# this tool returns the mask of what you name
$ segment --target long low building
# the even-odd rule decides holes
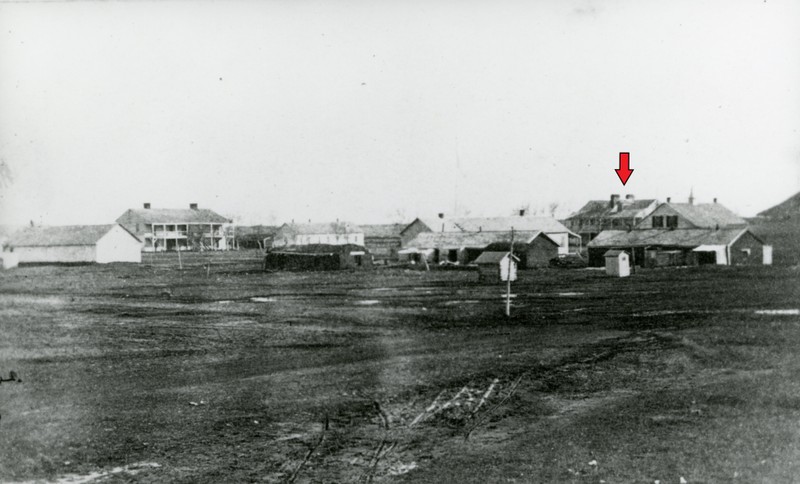
[[[366,249],[362,246],[350,244],[311,244],[272,250],[266,254],[264,262],[264,270],[269,271],[285,270],[290,271],[321,271],[347,269],[367,269],[372,267],[372,257]]]
[[[119,224],[101,225],[45,226],[27,228],[14,234],[8,242],[9,249],[15,253],[20,263],[80,263],[141,262],[142,242],[134,235]]]
[[[580,236],[572,232],[554,218],[525,215],[525,211],[521,210],[518,216],[502,217],[467,217],[445,218],[443,214],[439,214],[439,219],[417,218],[405,228],[400,233],[403,248],[414,247],[414,238],[424,233],[445,234],[459,234],[457,235],[495,233],[507,238],[512,231],[516,233],[533,233],[542,232],[559,245],[558,251],[560,255],[580,251]]]
[[[603,231],[588,246],[590,266],[601,267],[604,263],[604,254],[611,249],[627,250],[631,255],[631,265],[650,267],[707,264],[726,265],[751,265],[771,263],[771,246],[767,245],[747,228],[738,227],[721,229],[677,229],[673,230],[653,229],[625,231]]]
[[[510,245],[511,232],[422,232],[409,242],[407,247],[399,251],[401,259],[416,262],[445,263],[464,265],[472,263],[490,246],[494,244],[503,244]],[[559,256],[559,244],[542,231],[514,232],[515,253],[525,253],[526,267],[546,266],[550,259]]]

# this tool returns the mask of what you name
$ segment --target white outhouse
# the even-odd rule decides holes
[[[479,267],[479,277],[481,281],[490,282],[496,282],[517,281],[517,270],[519,259],[509,252],[483,252],[474,262]]]
[[[605,268],[607,274],[619,277],[628,277],[630,274],[630,256],[625,250],[609,250],[604,254],[605,260]]]

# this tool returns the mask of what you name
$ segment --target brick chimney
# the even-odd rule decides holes
[[[620,195],[618,194],[612,194],[610,197],[609,207],[612,208],[616,207],[620,199]]]
[[[628,201],[634,202],[635,198],[633,194],[627,194],[625,198]]]
[[[667,197],[666,199],[666,203],[671,203],[671,197]]]
[[[190,203],[189,208],[192,210],[198,210],[198,204],[196,203]]]
[[[713,198],[713,202],[715,205],[718,201],[718,200],[715,196],[715,198]]]
[[[149,202],[145,202],[144,204],[143,202],[143,208],[145,209],[149,209],[151,208],[151,204]]]
[[[438,218],[443,219],[444,219],[445,214],[443,213],[438,213]]]
[[[526,210],[524,209],[520,209],[519,212],[519,216],[524,217],[526,212]]]

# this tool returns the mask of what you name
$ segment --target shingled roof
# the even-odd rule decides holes
[[[493,243],[500,242],[509,242],[511,238],[510,232],[424,232],[419,234],[407,244],[407,247],[412,247],[420,249],[429,248],[478,248],[482,249]],[[528,243],[541,233],[539,232],[529,232],[515,232],[514,238],[517,243]]]
[[[9,240],[9,244],[15,247],[37,247],[60,246],[85,246],[94,245],[113,228],[118,224],[108,224],[106,225],[83,225],[61,226],[44,226],[30,227],[14,233]],[[138,240],[132,233],[132,237]]]
[[[698,204],[680,203],[666,203],[672,208],[692,224],[699,228],[734,227],[747,225],[746,221],[722,205],[717,203]]]
[[[601,233],[604,237],[599,236],[588,244],[588,248],[604,248],[662,246],[692,248],[702,245],[730,245],[748,230],[744,228],[726,228],[717,230],[709,229],[688,229],[666,230],[661,229],[620,231],[606,231]]]
[[[479,257],[473,262],[478,265],[489,264],[495,264],[499,263],[508,256],[510,255],[517,263],[520,259],[514,255],[512,255],[507,251],[486,251],[479,255]]]
[[[580,209],[569,217],[568,220],[574,218],[632,218],[635,216],[639,216],[639,212],[647,208],[658,200],[652,199],[644,199],[638,200],[620,199],[614,207],[611,206],[608,200],[592,200],[588,202]]]
[[[155,208],[153,209],[129,209],[115,221],[122,224],[134,224],[139,223],[150,224],[154,223],[159,224],[217,224],[230,223],[229,219],[209,209],[175,209]]]
[[[517,232],[533,232],[540,231],[548,233],[570,233],[569,229],[557,220],[551,217],[529,216],[511,216],[509,217],[464,217],[444,219],[419,219],[433,232],[456,232],[510,232],[512,228]]]
[[[387,238],[400,237],[402,232],[407,226],[407,224],[367,224],[365,225],[360,225],[366,238]]]

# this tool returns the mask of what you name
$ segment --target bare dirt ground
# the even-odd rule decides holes
[[[479,284],[475,272],[384,269],[367,272],[262,274],[256,253],[197,255],[186,256],[182,272],[173,256],[148,257],[143,265],[25,267],[0,273],[0,373],[17,370],[24,382],[0,384],[0,480],[82,482],[670,482],[794,482],[800,474],[800,313],[800,271],[796,267],[702,268],[643,271],[628,279],[611,279],[598,270],[525,271],[516,285],[512,319],[503,317],[502,286]]]

